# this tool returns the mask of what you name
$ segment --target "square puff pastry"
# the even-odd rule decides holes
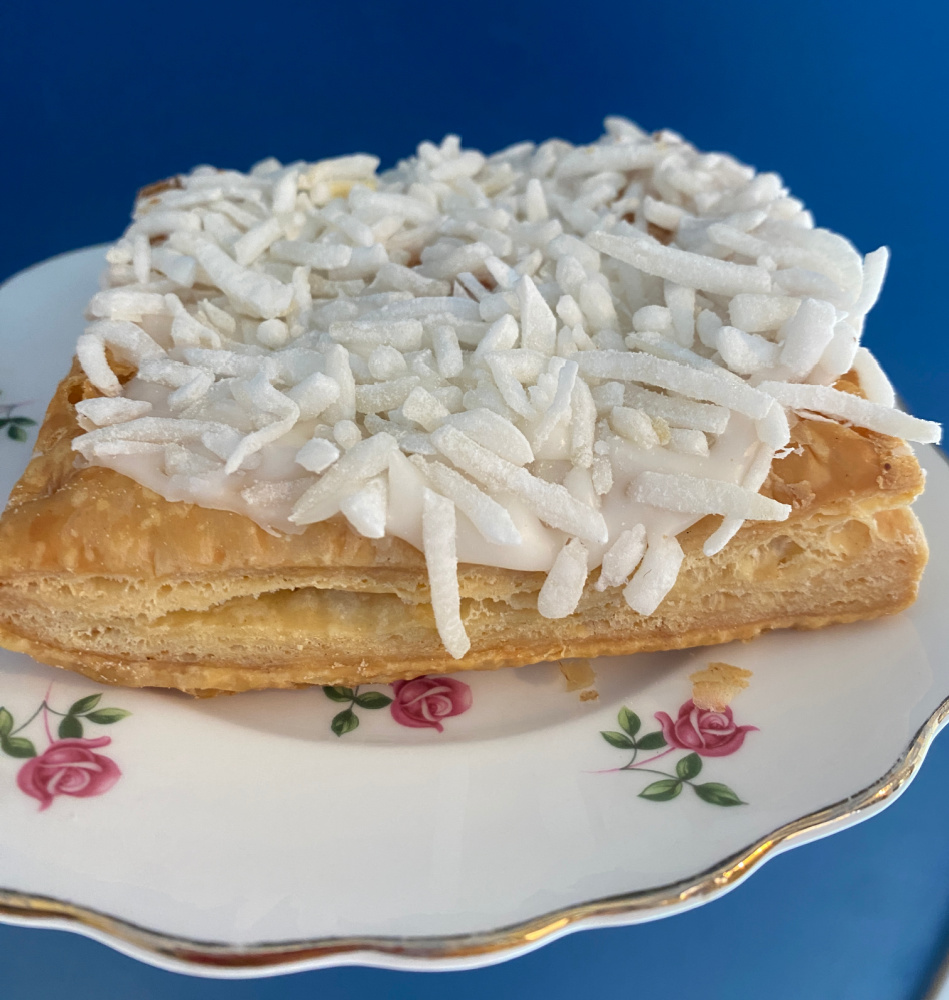
[[[746,639],[774,628],[813,628],[897,612],[913,602],[928,553],[910,503],[923,487],[923,476],[910,448],[902,440],[824,420],[800,419],[792,429],[792,453],[775,461],[762,493],[793,507],[786,522],[747,522],[722,552],[706,558],[701,546],[722,519],[708,515],[678,537],[686,555],[677,582],[655,614],[644,618],[625,605],[620,587],[596,591],[597,571],[589,575],[577,612],[553,621],[537,613],[537,597],[545,574],[461,564],[458,571],[462,616],[472,647],[461,660],[449,657],[435,627],[423,554],[399,538],[370,539],[357,534],[340,515],[309,526],[301,536],[274,536],[241,515],[167,500],[107,467],[76,468],[70,441],[80,433],[73,404],[99,394],[75,364],[50,404],[34,456],[0,520],[0,645],[111,684],[176,688],[196,695],[312,685],[385,682],[432,672],[493,668],[560,658],[653,651]],[[855,375],[836,387],[859,393]]]

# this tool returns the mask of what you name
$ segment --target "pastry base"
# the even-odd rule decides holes
[[[775,462],[763,492],[794,507],[787,522],[747,522],[720,554],[707,559],[701,546],[721,518],[707,517],[679,536],[686,555],[677,583],[655,614],[644,618],[626,607],[620,587],[596,592],[592,573],[577,612],[562,620],[543,619],[535,609],[544,575],[463,564],[459,569],[462,611],[472,648],[461,661],[446,654],[434,626],[422,553],[397,538],[370,540],[358,535],[339,517],[309,527],[302,535],[274,537],[240,515],[169,501],[110,469],[74,467],[75,402],[97,394],[75,364],[51,402],[33,458],[0,520],[0,645],[110,684],[177,688],[197,695],[324,684],[378,683],[430,673],[503,667],[569,657],[627,654],[748,639],[773,628],[815,628],[897,612],[914,601],[927,554],[926,542],[909,505],[923,487],[923,476],[910,448],[900,440],[818,419],[797,422],[793,442],[800,452]],[[837,384],[858,392],[855,380]]]

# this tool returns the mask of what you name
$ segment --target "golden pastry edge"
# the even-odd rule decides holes
[[[169,501],[108,468],[77,468],[70,442],[80,431],[72,404],[98,394],[75,363],[50,403],[32,459],[0,519],[0,645],[111,685],[173,687],[196,695],[325,684],[380,683],[427,673],[506,667],[566,657],[616,655],[724,643],[779,628],[811,629],[899,612],[914,601],[928,553],[922,531],[909,506],[925,481],[910,447],[897,439],[823,420],[800,420],[790,442],[802,452],[777,460],[763,492],[794,507],[787,522],[747,522],[720,554],[706,558],[701,545],[720,520],[709,516],[679,536],[686,554],[678,582],[655,614],[646,619],[625,606],[620,587],[597,593],[592,572],[577,612],[560,621],[541,618],[534,606],[544,575],[462,564],[459,568],[462,613],[473,647],[462,660],[453,660],[441,645],[428,603],[424,556],[399,538],[371,540],[356,534],[340,516],[311,526],[301,535],[273,537],[241,515]],[[856,376],[845,376],[837,387],[859,392]]]

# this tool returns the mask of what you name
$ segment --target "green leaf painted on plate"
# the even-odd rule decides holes
[[[676,773],[679,778],[687,780],[693,778],[701,772],[702,768],[702,761],[698,754],[692,753],[679,760],[676,764]]]
[[[4,707],[0,707],[0,738],[7,736],[13,728],[14,721],[10,712]]]
[[[624,706],[620,710],[618,714],[618,721],[621,728],[633,738],[641,727],[641,719],[633,712]]]
[[[601,736],[611,745],[617,748],[630,750],[634,748],[633,741],[627,736],[622,733],[611,731],[601,731]]]
[[[680,780],[670,778],[657,781],[649,785],[639,793],[639,797],[654,801],[667,801],[673,799],[681,792],[682,784]]]
[[[22,737],[4,737],[0,742],[0,749],[9,756],[17,758],[31,758],[37,756],[34,744],[29,739]]]
[[[380,709],[385,707],[391,703],[393,699],[383,693],[370,691],[359,694],[355,697],[355,704],[363,708],[370,709]]]
[[[696,793],[703,800],[711,804],[722,806],[734,806],[745,804],[732,789],[722,783],[714,782],[710,782],[693,786]]]
[[[78,700],[71,705],[68,711],[67,715],[81,715],[91,710],[98,704],[103,694],[101,693],[86,696]]]
[[[101,725],[113,724],[130,715],[129,711],[118,708],[103,708],[89,713],[85,716],[89,721]]]
[[[10,418],[10,422],[21,426],[32,426],[36,424],[36,421],[30,418],[23,416],[15,416]]]
[[[350,709],[346,709],[335,716],[332,721],[331,726],[332,731],[339,737],[354,730],[359,726],[359,720],[355,713]]]
[[[15,441],[21,442],[25,442],[28,437],[26,430],[19,426],[15,425],[10,425],[7,429],[7,433],[9,438]]]
[[[323,686],[322,689],[328,699],[338,702],[351,702],[354,698],[354,693],[351,688],[339,685],[332,686]]]
[[[642,750],[651,750],[658,749],[666,745],[666,741],[661,732],[657,731],[656,732],[648,733],[638,739],[636,742],[637,747]]]
[[[61,719],[58,729],[58,734],[61,739],[76,738],[81,738],[83,735],[83,729],[82,724],[79,719],[72,715],[67,715]]]

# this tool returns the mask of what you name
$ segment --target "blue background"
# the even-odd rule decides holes
[[[471,3],[199,3],[40,3],[0,8],[0,280],[52,254],[113,238],[122,232],[136,188],[202,162],[245,169],[264,155],[312,159],[360,150],[378,153],[385,166],[412,152],[417,141],[459,131],[467,144],[490,151],[522,138],[591,141],[606,113],[626,114],[647,128],[672,127],[701,147],[727,150],[761,169],[776,169],[824,226],[843,232],[865,253],[886,242],[895,253],[884,296],[869,321],[867,338],[917,415],[949,422],[949,341],[945,325],[949,185],[946,178],[949,16],[943,2],[866,0],[697,2]],[[938,740],[918,780],[895,806],[872,822],[776,859],[728,897],[697,911],[650,925],[574,935],[519,960],[478,972],[423,975],[346,968],[238,984],[203,981],[152,970],[75,936],[0,926],[0,976],[6,996],[155,998],[426,997],[644,995],[664,997],[686,991],[707,1000],[718,998],[912,998],[920,995],[949,939],[949,737]]]

